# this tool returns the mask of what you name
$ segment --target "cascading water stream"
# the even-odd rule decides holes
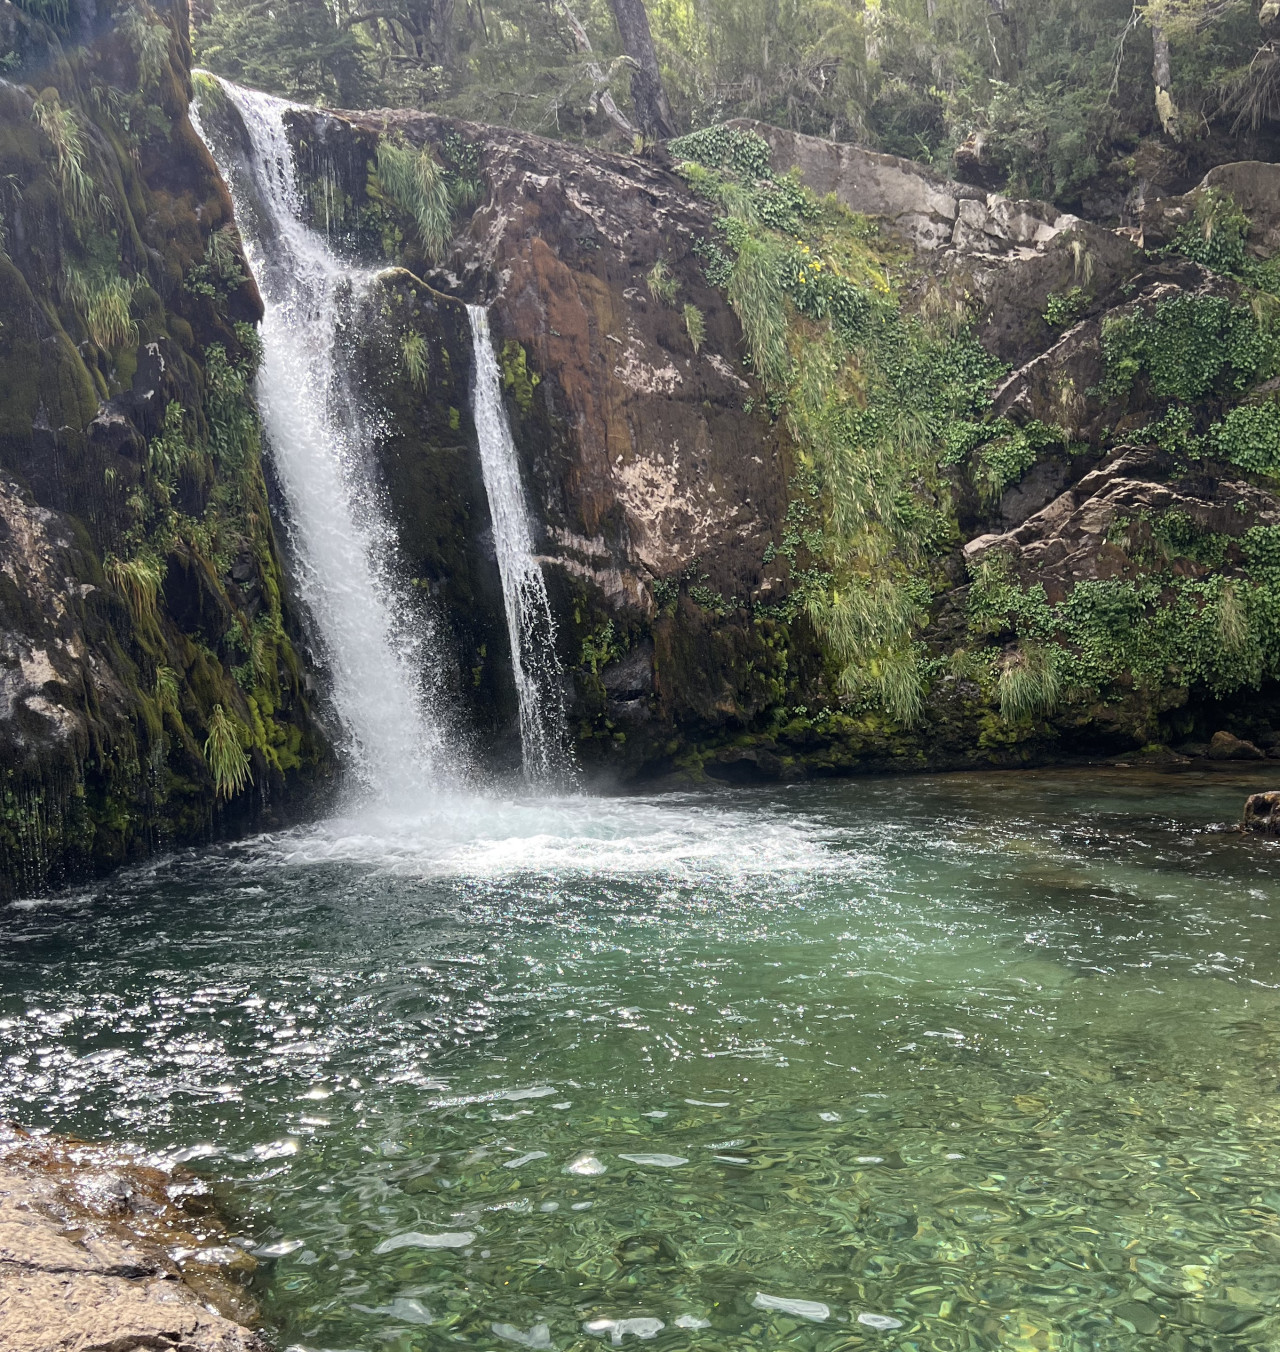
[[[400,802],[418,800],[448,772],[448,750],[438,721],[424,705],[419,689],[434,663],[423,624],[397,620],[415,613],[413,605],[397,594],[389,565],[396,543],[364,466],[375,436],[347,375],[342,350],[343,323],[375,276],[338,259],[319,235],[305,226],[284,116],[295,105],[221,80],[222,89],[241,117],[249,142],[247,162],[213,142],[209,145],[231,189],[245,249],[265,305],[261,331],[263,358],[256,386],[266,434],[286,502],[298,587],[317,624],[331,669],[334,702],[351,740],[350,750],[358,778],[376,798]]]
[[[533,538],[512,431],[501,398],[501,378],[490,333],[487,310],[468,305],[474,353],[474,417],[504,599],[513,673],[517,690],[524,773],[530,783],[553,785],[567,780],[572,768],[564,749],[564,709],[561,668],[555,650],[556,629],[542,572],[534,553]]]

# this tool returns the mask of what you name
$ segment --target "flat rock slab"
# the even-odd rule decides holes
[[[0,1349],[11,1352],[266,1352],[265,1344],[251,1330],[217,1312],[207,1295],[190,1284],[169,1255],[166,1240],[180,1253],[194,1240],[197,1254],[207,1239],[165,1194],[173,1175],[111,1155],[100,1147],[79,1146],[9,1131],[0,1136]]]

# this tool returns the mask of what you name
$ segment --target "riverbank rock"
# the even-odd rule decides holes
[[[1272,835],[1280,835],[1280,791],[1266,791],[1251,795],[1245,802],[1242,823],[1245,830]]]
[[[10,1352],[266,1352],[266,1344],[239,1320],[252,1315],[252,1304],[228,1275],[229,1267],[252,1265],[252,1260],[227,1243],[211,1211],[199,1207],[200,1185],[194,1179],[167,1172],[109,1148],[23,1133],[0,1128],[0,1347]]]
[[[1224,730],[1215,733],[1211,740],[1207,753],[1208,758],[1214,760],[1250,760],[1265,759],[1265,753],[1250,741],[1238,737]]]

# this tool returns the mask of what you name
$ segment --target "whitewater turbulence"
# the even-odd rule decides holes
[[[554,785],[566,781],[572,767],[564,747],[564,700],[561,669],[555,647],[556,629],[541,568],[534,553],[533,536],[513,436],[501,397],[501,377],[492,342],[486,309],[469,305],[474,357],[474,417],[503,593],[513,673],[518,695],[520,728],[525,778],[533,783]]]
[[[401,622],[395,617],[415,615],[415,607],[397,592],[389,564],[396,545],[366,467],[375,435],[347,375],[342,351],[344,322],[375,276],[346,264],[303,222],[293,156],[283,120],[294,104],[223,81],[221,86],[239,114],[248,136],[247,163],[220,145],[209,146],[231,188],[243,242],[266,309],[260,332],[264,351],[256,388],[272,459],[284,493],[299,591],[315,620],[332,674],[332,694],[350,740],[353,765],[366,790],[384,800],[419,798],[448,768],[440,721],[422,704],[422,678],[434,665],[424,621]]]

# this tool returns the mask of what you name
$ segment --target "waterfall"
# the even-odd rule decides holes
[[[490,333],[487,310],[468,305],[474,352],[474,417],[504,599],[513,673],[517,691],[524,774],[529,783],[553,785],[568,778],[571,767],[564,748],[564,701],[561,683],[562,671],[555,649],[556,629],[542,572],[534,553],[532,532],[512,432],[501,397],[501,379]]]
[[[394,581],[395,539],[366,466],[377,433],[349,380],[343,351],[343,334],[353,308],[372,286],[375,275],[338,259],[322,237],[302,224],[302,206],[284,116],[295,104],[221,81],[248,134],[247,160],[217,144],[209,146],[231,190],[244,245],[266,309],[261,328],[263,358],[256,386],[268,447],[286,501],[289,536],[300,594],[315,620],[332,674],[332,695],[350,743],[349,752],[362,785],[380,799],[417,798],[446,771],[447,748],[438,720],[424,704],[421,691],[434,666],[427,626]]]

